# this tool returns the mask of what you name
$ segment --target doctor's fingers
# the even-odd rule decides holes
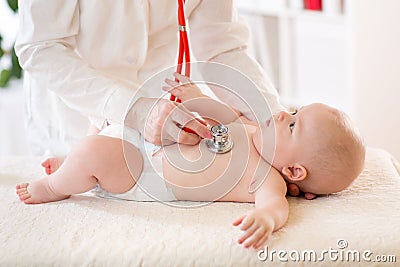
[[[169,120],[167,120],[163,128],[162,141],[162,142],[165,146],[169,141],[179,142],[178,143],[190,145],[194,145],[200,142],[200,137],[195,134],[189,133],[185,131],[179,126],[175,123]]]
[[[180,104],[176,106],[176,107],[172,112],[170,116],[172,121],[173,121],[181,126],[183,126],[189,128],[195,132],[198,135],[203,138],[212,138],[212,136],[208,128],[207,129],[207,124],[206,122],[202,122],[198,119],[188,110],[181,104]]]
[[[295,197],[300,195],[300,190],[298,186],[296,184],[288,183],[287,186],[287,193],[291,196]]]
[[[288,183],[287,184],[287,194],[291,196],[296,197],[300,196],[302,193],[299,188],[296,184]],[[304,198],[308,200],[311,200],[317,197],[317,195],[310,193],[305,192],[304,194]]]

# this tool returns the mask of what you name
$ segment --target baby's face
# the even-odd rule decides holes
[[[322,128],[326,129],[329,125],[326,119],[327,112],[330,107],[322,104],[310,104],[312,105],[304,106],[294,113],[281,112],[273,115],[270,119],[262,123],[261,128],[257,130],[253,137],[255,147],[263,158],[270,163],[273,157],[272,165],[279,170],[284,166],[288,164],[299,163],[299,159],[301,159],[307,151],[314,151],[315,142],[312,142],[317,138],[324,138],[319,133]]]

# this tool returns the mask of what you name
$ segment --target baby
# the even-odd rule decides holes
[[[361,139],[345,114],[331,107],[321,104],[313,104],[303,107],[293,114],[281,112],[259,125],[246,119],[235,112],[237,119],[228,125],[234,144],[232,151],[223,154],[208,154],[203,150],[204,142],[194,146],[176,144],[164,147],[164,151],[151,149],[150,161],[162,176],[154,191],[150,193],[160,200],[223,201],[246,202],[255,202],[255,209],[233,221],[233,225],[240,227],[243,233],[238,240],[239,244],[257,249],[264,245],[272,233],[282,227],[287,222],[289,206],[286,197],[286,182],[296,184],[301,191],[317,194],[328,194],[338,192],[348,187],[360,173],[363,167],[365,155],[365,148]],[[37,181],[16,185],[18,197],[27,204],[43,203],[65,199],[71,195],[86,192],[97,186],[99,194],[123,198],[141,200],[147,195],[139,192],[140,187],[146,188],[147,193],[152,190],[148,183],[158,179],[149,167],[148,156],[141,154],[147,147],[129,140],[129,135],[134,135],[136,131],[126,129],[123,136],[114,134],[117,126],[109,125],[97,135],[87,136],[73,148],[62,164],[48,162],[44,165],[51,174]],[[163,88],[181,99],[184,103],[194,99],[210,100],[183,75],[174,74],[184,85],[166,79],[167,86]],[[187,162],[196,165],[196,171],[190,171],[184,166],[177,166],[179,162]],[[197,159],[212,155],[212,160],[205,163]],[[248,190],[255,181],[259,183],[253,193]],[[275,140],[275,146],[271,146],[271,140]],[[197,112],[203,116],[201,107]],[[216,123],[210,118],[209,123]]]

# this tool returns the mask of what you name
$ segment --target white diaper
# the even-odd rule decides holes
[[[143,171],[138,181],[133,188],[132,188],[127,192],[120,194],[114,194],[106,191],[98,185],[97,185],[93,192],[98,196],[106,198],[112,198],[137,201],[177,201],[171,189],[167,187],[163,177],[162,168],[162,157],[161,153],[156,154],[161,148],[161,147],[145,141],[138,131],[116,124],[105,127],[99,134],[101,135],[123,139],[131,143],[141,151],[143,158]]]

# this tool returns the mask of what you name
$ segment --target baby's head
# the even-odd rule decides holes
[[[272,158],[273,148],[270,141],[275,139],[275,154],[272,164],[284,177],[286,181],[296,184],[302,191],[317,194],[328,194],[338,192],[348,187],[358,176],[363,168],[365,156],[365,147],[363,141],[358,132],[344,113],[336,109],[323,104],[315,103],[301,108],[295,113],[291,114],[284,112],[275,115],[261,127],[261,132],[257,130],[254,136],[254,144],[264,159]],[[261,133],[262,133],[263,144],[261,150]]]

